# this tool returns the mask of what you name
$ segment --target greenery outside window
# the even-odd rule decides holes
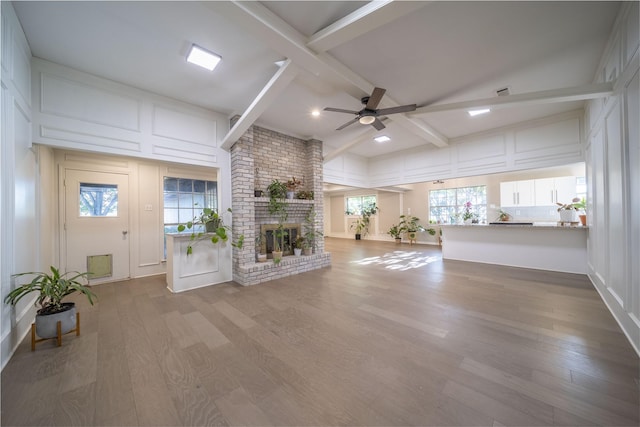
[[[429,193],[429,220],[435,223],[443,224],[456,223],[458,219],[463,214],[466,202],[471,202],[471,211],[481,223],[487,222],[487,205],[486,186],[474,186],[472,187],[466,187],[432,190]]]
[[[347,197],[346,202],[346,209],[345,211],[347,215],[361,215],[364,208],[365,209],[370,208],[375,205],[377,200],[375,195],[371,195],[368,196]]]
[[[80,183],[79,206],[79,215],[82,217],[116,217],[118,214],[118,190],[117,185],[108,184]]]
[[[204,208],[218,209],[218,205],[217,182],[197,179],[170,177],[164,177],[163,187],[164,203],[164,233],[178,233],[177,227],[181,223],[186,223],[193,220],[193,218],[199,215]],[[205,231],[203,225],[197,225],[192,231],[198,232]],[[165,258],[166,256],[166,237],[165,239]]]

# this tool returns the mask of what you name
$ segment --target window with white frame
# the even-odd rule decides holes
[[[198,179],[171,177],[164,177],[163,183],[164,213],[164,233],[177,233],[178,225],[186,223],[192,220],[201,213],[204,208],[217,209],[218,205],[217,182]],[[204,231],[204,229],[199,230],[195,227],[193,231]],[[166,238],[165,240],[165,257],[166,255]]]
[[[481,223],[487,221],[487,205],[486,186],[473,186],[466,187],[432,190],[429,193],[429,220],[435,223],[446,224],[455,223],[463,216],[467,203],[470,203],[470,210]]]
[[[361,215],[363,210],[371,207],[376,204],[376,195],[370,195],[368,196],[364,196],[346,197],[346,209],[345,211],[347,215]]]

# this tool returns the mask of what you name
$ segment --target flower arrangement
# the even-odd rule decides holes
[[[288,191],[294,191],[302,185],[302,181],[295,178],[295,177],[291,177],[293,178],[291,179],[286,182],[286,186]]]
[[[472,204],[469,200],[463,206],[464,208],[463,217],[463,221],[472,220],[476,217],[476,214],[472,212]]]

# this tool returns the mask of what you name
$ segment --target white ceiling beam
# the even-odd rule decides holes
[[[293,80],[299,71],[299,68],[288,59],[279,69],[261,91],[227,134],[223,140],[222,144],[222,148],[228,150],[248,129]]]
[[[307,46],[316,52],[323,52],[345,43],[361,35],[373,30],[402,16],[415,11],[424,6],[428,2],[382,0],[384,1],[372,1],[369,3],[312,35],[309,39]]]
[[[585,100],[600,98],[610,96],[613,92],[614,83],[609,82],[573,87],[518,94],[466,101],[444,104],[423,106],[407,114],[411,116],[418,116],[436,112],[451,111],[455,110],[489,108],[501,108],[540,104],[544,104]]]
[[[216,8],[224,8],[226,16],[235,20],[258,37],[276,51],[284,55],[297,65],[319,77],[325,79],[346,91],[350,95],[359,100],[363,94],[370,94],[375,86],[327,53],[317,54],[306,46],[306,38],[282,19],[258,2],[250,1],[236,1],[234,2],[214,2]],[[424,122],[405,117],[400,119],[401,114],[397,114],[390,117],[413,133],[439,147],[448,146],[448,140]],[[385,95],[380,106],[389,107],[401,105]]]
[[[371,131],[367,131],[351,141],[342,145],[338,148],[323,157],[323,163],[326,163],[338,157],[352,148],[364,142],[372,140],[373,130],[373,126]]]

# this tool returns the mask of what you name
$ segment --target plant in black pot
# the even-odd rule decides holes
[[[361,209],[361,217],[351,224],[350,228],[355,231],[355,239],[360,240],[368,234],[369,230],[370,223],[371,217],[379,211],[379,209],[375,203],[371,203]],[[346,214],[351,214],[348,210]]]
[[[28,272],[16,274],[11,277],[34,276],[30,282],[18,286],[5,297],[5,303],[15,305],[24,297],[34,292],[40,293],[35,303],[38,308],[37,312],[35,324],[37,336],[47,339],[58,337],[57,322],[61,321],[61,335],[76,329],[76,308],[74,302],[63,302],[64,298],[76,292],[84,294],[92,306],[97,296],[89,289],[87,277],[91,274],[87,272],[81,273],[74,271],[61,274],[58,268],[50,265],[50,272]]]

